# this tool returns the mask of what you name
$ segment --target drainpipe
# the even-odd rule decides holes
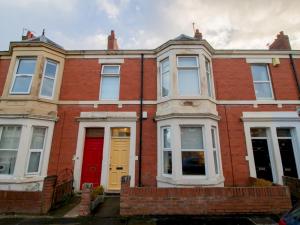
[[[139,131],[139,152],[139,169],[138,186],[141,187],[142,185],[141,175],[142,173],[142,143],[143,145],[142,139],[143,123],[142,125],[143,119],[143,90],[144,72],[144,54],[141,54],[141,78],[140,83],[140,111],[139,120],[140,124]]]
[[[289,54],[290,62],[293,72],[293,74],[295,78],[297,85],[299,94],[298,92],[298,97],[300,100],[300,84],[299,77],[298,77],[294,61],[292,54]]]

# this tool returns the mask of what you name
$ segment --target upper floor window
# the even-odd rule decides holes
[[[32,81],[35,71],[36,63],[36,59],[34,58],[22,58],[18,60],[17,67],[15,71],[14,77],[10,92],[12,94],[29,94],[30,92]]]
[[[169,96],[170,90],[170,69],[169,58],[166,58],[168,59],[164,59],[160,64],[161,78],[161,95],[162,97],[166,97]]]
[[[273,99],[272,85],[271,82],[267,65],[265,64],[252,64],[251,67],[252,74],[254,85],[256,97],[258,99]]]
[[[200,82],[199,75],[199,68],[198,57],[194,56],[178,56],[177,58],[178,78],[179,94],[182,96],[195,96],[200,94],[200,89],[199,80]]]
[[[103,65],[102,68],[101,74],[101,78],[100,99],[103,100],[118,100],[119,98],[120,78],[120,66],[118,65]]]
[[[208,95],[209,97],[213,97],[213,92],[212,79],[211,70],[210,61],[207,59],[205,59],[206,75],[207,81]]]
[[[43,73],[43,78],[40,91],[40,96],[43,97],[48,98],[52,98],[54,94],[55,82],[55,81],[57,74],[58,64],[55,62],[50,60],[46,60]]]

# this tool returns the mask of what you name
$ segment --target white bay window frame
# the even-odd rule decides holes
[[[58,71],[59,65],[59,63],[55,61],[50,59],[46,59],[44,63],[43,73],[42,80],[40,88],[40,94],[39,94],[41,98],[49,99],[53,99],[55,92],[56,83]],[[53,81],[52,91],[51,96],[44,95],[42,94],[44,85],[46,79]],[[54,77],[53,77],[46,75],[46,67],[48,63],[54,65],[56,65],[56,69]]]
[[[222,165],[223,164],[219,163],[219,174],[215,173],[212,144],[211,133],[211,126],[218,127],[217,121],[211,119],[201,118],[197,119],[183,118],[174,118],[168,119],[159,120],[157,126],[158,138],[157,142],[158,146],[157,151],[158,151],[157,158],[157,183],[158,187],[191,186],[197,186],[202,185],[207,186],[224,186],[224,179],[222,169]],[[205,165],[206,175],[182,175],[181,140],[181,134],[180,127],[191,127],[202,127],[204,151],[205,151]],[[171,129],[172,162],[172,175],[166,176],[162,173],[163,161],[162,154],[163,156],[162,141],[162,127],[170,127]],[[218,157],[221,163],[221,157],[219,149],[220,149],[218,133],[217,134],[217,139]]]
[[[169,177],[172,176],[173,170],[173,160],[172,158],[171,167],[171,173],[165,173],[164,168],[164,153],[166,152],[170,152],[171,154],[171,158],[173,157],[172,146],[172,138],[173,140],[171,128],[170,126],[165,126],[161,128],[161,136],[162,144],[161,142],[162,150],[162,156],[161,154],[163,166],[162,167],[162,175],[165,176]],[[170,146],[169,148],[164,146],[164,140],[165,142],[164,136],[164,132],[165,130],[169,130],[170,134]]]
[[[169,56],[161,61],[160,62],[160,97],[162,98],[166,98],[170,96],[171,94],[171,84],[170,67],[170,61]],[[168,94],[164,95],[163,93],[164,83],[164,79],[167,75],[169,81],[167,85],[168,85]],[[168,70],[164,71],[164,64],[167,63],[168,63]]]
[[[26,95],[30,94],[33,80],[35,74],[37,62],[37,58],[35,57],[19,57],[21,58],[17,58],[17,62],[14,69],[14,73],[10,89],[9,93],[13,95]],[[35,67],[33,73],[18,73],[18,68],[19,70],[20,62],[23,60],[35,60]],[[30,78],[30,82],[27,91],[18,91],[14,90],[14,87],[16,82],[18,78],[22,78],[20,77],[25,77]]]
[[[178,55],[176,56],[177,74],[177,87],[179,96],[186,97],[200,96],[201,94],[201,81],[200,76],[199,59],[199,55]],[[190,95],[188,94],[184,94],[180,93],[180,85],[179,72],[182,71],[186,71],[184,70],[188,71],[189,70],[193,71],[197,71],[197,85],[198,87],[197,94]],[[196,66],[180,66],[180,58],[195,58],[196,60]]]

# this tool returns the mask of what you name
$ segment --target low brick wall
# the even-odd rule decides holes
[[[296,178],[283,176],[283,181],[284,185],[288,186],[290,189],[291,194],[298,199],[300,199],[300,179],[298,179]]]
[[[55,185],[56,180],[56,176],[51,176],[45,178],[42,191],[31,192],[29,191],[0,191],[0,213],[19,213],[40,214],[45,214],[50,210],[52,201],[53,192]]]
[[[130,176],[122,177],[122,186],[120,200],[120,213],[122,216],[145,215],[213,215],[236,214],[255,214],[260,213],[277,214],[285,212],[291,208],[291,203],[289,189],[285,186],[259,187],[216,187],[182,188],[158,188],[154,187],[130,188]]]

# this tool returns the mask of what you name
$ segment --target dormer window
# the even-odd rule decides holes
[[[180,96],[196,96],[200,95],[200,87],[199,70],[199,66],[198,57],[196,56],[178,56],[177,59],[178,79],[178,84],[179,92]]]
[[[32,82],[35,71],[36,65],[36,59],[34,58],[20,58],[17,63],[13,81],[10,92],[12,94],[29,94],[31,89]]]
[[[162,97],[166,97],[169,96],[170,90],[170,67],[169,58],[167,58],[160,62],[161,84],[161,95]]]

